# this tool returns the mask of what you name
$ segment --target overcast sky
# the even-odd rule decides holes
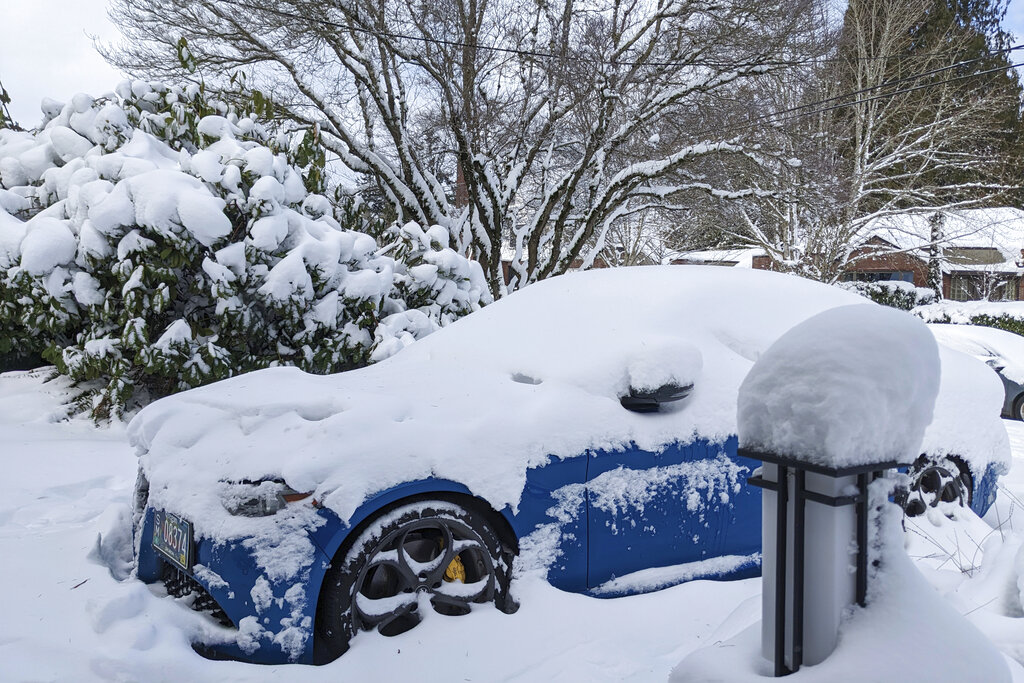
[[[1024,43],[1024,0],[1010,0],[1006,16],[1004,22],[1004,27],[1014,34],[1016,38],[1014,45]],[[1011,54],[1014,54],[1013,63],[1024,62],[1024,51],[1018,51]]]
[[[96,53],[90,35],[109,41],[119,35],[106,16],[107,0],[2,0],[3,19],[0,23],[0,80],[12,99],[10,110],[15,119],[25,126],[35,126],[41,119],[39,104],[44,97],[65,101],[78,92],[87,92],[97,96],[114,88],[122,77]]]
[[[95,52],[91,35],[106,41],[115,41],[119,33],[106,17],[107,0],[3,0],[3,20],[0,24],[0,81],[12,97],[11,113],[22,125],[31,126],[40,121],[39,103],[44,96],[64,101],[79,91],[98,95],[113,89],[122,77]],[[1024,0],[1011,0],[1004,27],[1016,35],[1015,44],[1024,43]],[[1024,62],[1024,50],[1012,53],[1013,62]]]

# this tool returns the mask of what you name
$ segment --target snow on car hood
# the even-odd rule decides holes
[[[227,520],[218,498],[218,482],[280,477],[296,490],[316,492],[316,497],[345,520],[371,494],[404,482],[434,477],[458,481],[499,509],[518,504],[528,468],[544,464],[552,457],[575,457],[591,449],[622,449],[633,443],[647,451],[699,437],[721,441],[736,432],[737,387],[761,352],[792,326],[825,309],[865,301],[855,294],[798,277],[762,271],[692,266],[667,266],[598,270],[566,275],[534,284],[455,323],[376,365],[335,375],[313,376],[289,367],[262,370],[169,397],[146,407],[132,422],[128,430],[149,479],[152,503],[192,518]],[[944,371],[935,425],[926,433],[925,444],[956,452],[977,464],[1009,459],[1008,441],[1000,420],[998,379],[978,361],[951,351],[942,352]],[[638,414],[622,409],[618,398],[633,386],[669,381],[694,383],[693,394],[660,413]]]
[[[1001,329],[965,324],[931,323],[928,326],[940,343],[986,362],[994,362],[997,367],[1002,367],[1001,373],[1011,381],[1024,385],[1024,337]]]

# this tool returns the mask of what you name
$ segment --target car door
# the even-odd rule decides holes
[[[595,451],[589,455],[587,492],[589,549],[588,586],[599,594],[651,590],[688,579],[729,574],[753,563],[751,556],[760,550],[760,492],[745,483],[756,463],[737,458],[735,436],[721,444],[699,439],[687,444],[672,444],[659,452],[648,452],[635,447],[615,452]],[[672,567],[663,571],[651,571],[627,578],[637,571]]]

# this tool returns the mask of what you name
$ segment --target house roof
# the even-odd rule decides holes
[[[979,271],[984,272],[1023,272],[1017,264],[1022,258],[1021,251],[1024,247],[1024,211],[1015,208],[1003,207],[944,212],[945,220],[942,228],[946,254],[945,272]],[[862,232],[864,243],[874,237],[926,259],[931,237],[930,213],[914,213],[891,216],[871,221]]]
[[[664,262],[670,264],[703,265],[714,265],[733,266],[745,268],[752,268],[753,260],[755,256],[765,255],[765,250],[758,248],[736,248],[732,249],[723,249],[677,252],[670,254]]]

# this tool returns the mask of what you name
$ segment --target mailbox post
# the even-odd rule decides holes
[[[852,603],[865,604],[868,570],[868,483],[899,464],[893,461],[842,467],[832,467],[769,453],[740,448],[739,455],[761,461],[764,465],[747,482],[763,489],[762,506],[762,608],[762,656],[773,661],[775,676],[796,672],[802,664],[814,665],[821,662],[835,649],[843,610]],[[804,580],[808,575],[814,578],[810,584]]]

